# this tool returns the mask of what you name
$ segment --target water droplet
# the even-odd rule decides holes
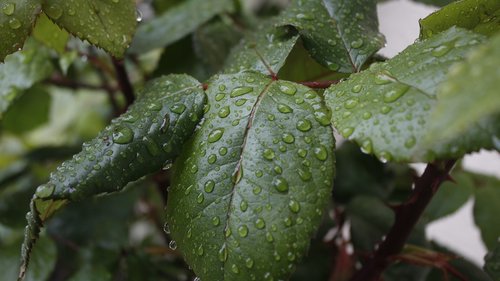
[[[356,99],[349,99],[344,103],[344,107],[347,109],[351,109],[355,108],[358,104],[358,100]]]
[[[253,88],[249,87],[239,87],[237,88],[236,88],[231,92],[230,97],[235,98],[233,97],[238,97],[249,93],[253,91]]]
[[[219,149],[219,153],[221,156],[225,156],[227,154],[228,150],[226,147],[222,147]]]
[[[287,114],[288,113],[292,113],[293,111],[294,110],[290,107],[284,104],[278,104],[278,108],[279,112]]]
[[[314,16],[310,14],[308,14],[300,13],[296,15],[296,17],[297,19],[312,20],[314,19]]]
[[[275,153],[272,149],[268,148],[266,149],[265,149],[263,153],[263,157],[268,160],[273,160],[275,157]]]
[[[157,156],[159,155],[161,151],[157,143],[153,140],[146,136],[141,140],[144,142],[144,143],[148,152],[149,152],[151,156]]]
[[[224,98],[226,94],[224,93],[219,93],[215,96],[215,100],[218,101],[220,101]]]
[[[36,195],[38,198],[45,199],[51,197],[55,190],[55,185],[53,184],[45,184],[39,186],[36,191]]]
[[[142,14],[141,10],[137,9],[136,10],[136,22],[142,22],[143,18],[143,14]]]
[[[253,189],[253,193],[256,195],[260,194],[262,190],[262,188],[258,186],[255,186]]]
[[[402,84],[397,84],[390,90],[384,94],[384,102],[389,103],[395,102],[396,101],[401,97],[409,90],[410,86]]]
[[[213,143],[219,141],[222,137],[224,133],[224,129],[223,128],[219,128],[214,130],[209,134],[208,138],[208,142],[210,143]]]
[[[232,264],[231,269],[232,272],[236,274],[239,274],[239,269],[237,265],[236,264]]]
[[[305,119],[303,120],[299,120],[296,125],[297,129],[303,132],[305,132],[309,131],[312,127],[312,126],[311,122]]]
[[[170,229],[168,223],[165,223],[163,226],[163,230],[166,234],[170,234]]]
[[[273,242],[274,240],[274,239],[273,235],[269,232],[267,232],[266,235],[266,240],[269,242]]]
[[[16,7],[14,3],[6,3],[2,9],[2,10],[4,14],[9,16],[13,14],[14,14],[15,10],[15,6]]]
[[[204,195],[205,194],[201,193],[197,196],[197,203],[202,204],[204,201]]]
[[[285,143],[290,144],[294,143],[295,139],[293,135],[288,133],[284,133],[282,136],[282,139]]]
[[[285,226],[290,227],[292,224],[293,223],[291,218],[289,217],[288,217],[284,219]]]
[[[255,173],[255,175],[259,178],[260,178],[264,175],[263,174],[262,170],[257,170]]]
[[[321,145],[321,146],[314,148],[314,154],[316,158],[322,161],[324,161],[328,158],[328,154],[327,150],[325,146]]]
[[[217,156],[214,154],[212,154],[208,157],[207,162],[210,164],[214,164],[217,160]]]
[[[305,181],[309,181],[312,177],[312,175],[310,171],[308,170],[299,169],[298,172],[301,179],[301,180]]]
[[[297,153],[299,157],[304,158],[307,156],[308,152],[306,149],[302,149],[302,148],[298,150]]]
[[[220,225],[220,218],[217,216],[216,216],[212,218],[212,223],[215,227],[216,226]]]
[[[354,128],[350,127],[346,127],[348,128],[344,128],[341,132],[342,136],[346,138],[348,138],[353,134],[354,130]]]
[[[209,193],[213,192],[215,186],[215,182],[212,180],[210,180],[205,183],[204,188],[205,192]]]
[[[16,29],[20,28],[22,24],[21,23],[17,18],[11,18],[9,21],[9,25],[12,29]]]
[[[407,138],[404,144],[406,148],[410,149],[411,148],[415,146],[416,144],[416,138],[412,136],[408,138]]]
[[[440,45],[442,46],[435,47],[431,52],[432,55],[436,57],[441,57],[448,53],[451,49],[450,46],[446,45]]]
[[[245,261],[245,263],[246,267],[250,269],[254,266],[254,262],[251,258],[247,258]]]
[[[381,113],[384,114],[388,114],[392,109],[392,107],[388,106],[383,106],[381,109]]]
[[[197,255],[199,256],[203,256],[204,252],[204,250],[203,245],[200,245],[197,249]]]
[[[177,249],[177,245],[176,241],[173,240],[169,242],[169,247],[171,250],[175,250]]]
[[[379,73],[376,75],[374,80],[375,84],[380,85],[382,85],[390,83],[393,81],[393,78],[389,76],[389,75],[384,72],[380,73]]]
[[[244,201],[241,201],[240,205],[240,209],[243,213],[244,212],[248,209],[248,205],[247,201],[243,200]]]
[[[290,210],[294,213],[298,213],[300,210],[300,203],[296,202],[298,201],[292,200],[291,200],[288,205]]]
[[[230,108],[229,106],[226,106],[222,107],[219,111],[218,116],[221,118],[225,118],[229,115],[231,111],[230,112]]]
[[[132,113],[128,113],[124,115],[120,118],[124,121],[130,123],[134,123],[138,120],[138,116],[136,114]]]
[[[134,136],[134,132],[128,127],[123,125],[118,125],[118,126],[114,128],[112,136],[113,142],[119,144],[127,144],[133,141]]]
[[[224,244],[221,249],[220,249],[218,253],[219,259],[221,262],[225,262],[227,260],[228,256],[228,252],[225,244]]]
[[[352,87],[352,92],[357,93],[359,93],[362,89],[363,88],[362,85],[356,85]]]
[[[167,114],[165,114],[160,127],[160,132],[164,134],[167,132],[170,126],[170,116],[167,112]]]
[[[280,192],[287,192],[289,187],[288,183],[285,179],[281,177],[278,177],[273,180],[273,186]]]
[[[297,92],[297,88],[294,86],[290,84],[286,83],[281,83],[279,87],[280,91],[284,93],[285,94],[293,96]]]
[[[183,104],[176,104],[172,106],[171,105],[170,110],[173,112],[177,114],[181,114],[186,110],[186,106]]]
[[[248,227],[245,225],[243,225],[238,228],[238,233],[240,236],[241,237],[247,237],[248,235]]]
[[[372,153],[372,141],[369,139],[365,139],[367,140],[364,140],[361,146],[361,151],[366,154],[368,154]]]
[[[357,39],[359,40],[352,41],[350,45],[351,45],[352,48],[357,49],[363,46],[364,43],[362,39]]]
[[[263,229],[265,226],[265,222],[262,218],[258,218],[255,222],[255,224],[256,228],[261,229]]]
[[[49,17],[55,20],[59,19],[62,16],[63,12],[63,11],[60,7],[55,5],[52,5],[47,8],[43,7],[45,8],[44,11]]]
[[[386,162],[391,161],[392,157],[392,155],[388,152],[386,151],[382,151],[378,156],[380,161],[383,163],[388,163]]]
[[[314,112],[315,120],[323,126],[327,126],[330,125],[331,121],[330,120],[330,114],[327,112],[323,110],[319,110]]]
[[[370,119],[372,117],[372,113],[368,112],[364,112],[362,116],[363,119],[366,120]]]

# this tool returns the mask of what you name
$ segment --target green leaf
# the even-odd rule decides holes
[[[261,25],[254,31],[247,33],[243,40],[232,50],[226,61],[225,67],[222,72],[227,73],[234,73],[249,70],[257,71],[269,75],[271,70],[275,75],[283,66],[288,56],[298,40],[298,35],[293,34],[287,28],[275,26],[275,22],[273,20]]]
[[[10,107],[3,120],[1,126],[4,130],[19,134],[25,133],[47,122],[49,117],[51,98],[50,94],[42,87],[34,87],[21,96],[15,104]]]
[[[486,255],[485,260],[484,270],[495,280],[500,280],[500,242],[497,241],[495,248],[490,252]]]
[[[432,123],[426,139],[430,144],[440,139],[451,139],[456,137],[475,126],[483,126],[486,124],[499,124],[500,118],[500,96],[498,92],[500,85],[498,66],[500,63],[500,35],[497,35],[485,44],[476,48],[468,54],[467,60],[454,66],[450,71],[448,76],[440,88],[438,94],[438,101],[434,110],[431,116]],[[500,151],[500,129],[497,125],[497,129],[493,135],[493,141]]]
[[[492,251],[500,237],[500,224],[498,224],[498,218],[496,215],[500,210],[500,206],[498,202],[500,202],[500,180],[494,177],[482,176],[476,176],[476,182],[477,188],[475,196],[474,211],[474,220],[481,232],[482,239],[487,248]]]
[[[474,192],[474,184],[473,179],[474,175],[467,172],[459,172],[451,174],[455,182],[444,182],[441,186],[424,212],[423,217],[428,222],[442,218],[455,212],[470,199]]]
[[[24,248],[22,272],[27,265],[30,252],[42,223],[69,201],[79,201],[97,194],[116,192],[120,190],[128,183],[136,180],[143,176],[159,170],[166,165],[170,164],[179,152],[179,148],[192,133],[201,117],[205,98],[202,88],[198,81],[186,75],[173,75],[157,79],[149,83],[142,92],[139,99],[134,103],[126,113],[116,119],[95,138],[90,142],[83,145],[83,151],[64,163],[52,174],[48,183],[39,186],[30,206],[30,212],[27,216],[28,223]]]
[[[2,273],[2,280],[17,280],[18,275],[19,255],[19,251],[22,240],[22,234],[6,229],[2,226],[0,226],[0,252],[2,253],[0,256],[0,270]],[[44,236],[40,238],[38,250],[32,257],[32,265],[26,275],[25,281],[34,281],[47,280],[51,273],[55,265],[56,259],[56,248],[52,241]]]
[[[196,30],[199,26],[208,21],[218,14],[225,12],[229,12],[233,10],[233,0],[189,0],[170,9],[158,17],[148,22],[143,24],[139,27],[130,49],[130,53],[141,54],[155,49],[164,47],[175,42]]]
[[[43,4],[43,10],[47,16],[51,19],[58,25],[77,37],[88,41],[92,44],[101,48],[118,58],[122,58],[131,41],[136,27],[136,12],[135,1],[131,0],[114,0],[110,1],[92,0],[76,0],[72,1],[62,0],[45,0]]]
[[[454,26],[465,28],[482,34],[491,36],[495,33],[500,31],[500,2],[497,0],[461,0],[453,3],[441,9],[420,21],[420,30],[421,38],[428,38],[438,33],[446,30]]]
[[[0,223],[10,227],[23,227],[25,223],[25,215],[28,209],[28,205],[34,191],[34,187],[36,186],[36,182],[31,175],[23,175],[2,187],[0,188]]]
[[[69,35],[66,31],[61,29],[56,25],[43,13],[38,20],[35,27],[33,31],[33,35],[37,40],[41,42],[48,47],[53,49],[62,55],[65,51],[66,45],[69,39]]]
[[[306,47],[314,58],[323,65],[332,70],[347,73],[358,72],[366,61],[377,51],[384,46],[385,39],[378,31],[378,21],[376,11],[376,0],[359,0],[355,1],[345,0],[295,0],[282,16],[281,24],[294,26],[299,32]]]
[[[24,93],[24,90],[31,88],[36,83],[50,76],[53,70],[53,66],[49,59],[49,54],[47,50],[37,44],[33,41],[28,41],[24,50],[15,54],[11,55],[7,57],[4,64],[0,64],[0,120],[3,119],[3,115],[14,101]]]
[[[438,141],[427,149],[420,149],[422,138],[426,135],[430,120],[430,112],[436,102],[437,88],[454,62],[461,61],[469,50],[483,40],[483,36],[461,29],[453,28],[428,39],[414,44],[392,59],[386,62],[372,64],[368,70],[352,75],[347,81],[331,87],[325,92],[326,103],[332,110],[332,121],[339,132],[345,137],[356,141],[366,153],[373,153],[383,162],[392,160],[396,161],[427,162],[437,158],[448,158],[461,157],[464,153],[491,146],[491,135],[481,128],[473,128],[461,137],[450,142]]]
[[[25,41],[33,29],[34,23],[41,9],[40,0],[13,0],[11,1],[3,1],[0,5],[0,62],[3,62],[7,55],[17,51],[22,47]]]
[[[422,3],[435,6],[441,7],[447,5],[456,1],[458,0],[413,0],[413,1]]]
[[[309,244],[309,240],[320,222],[323,210],[329,202],[334,170],[334,139],[328,119],[329,115],[317,94],[308,88],[291,82],[273,80],[262,74],[248,72],[239,74],[217,76],[208,83],[208,107],[203,124],[186,146],[175,165],[167,208],[167,217],[172,237],[177,243],[178,247],[196,274],[203,280],[279,280],[288,278],[295,264],[301,260]]]

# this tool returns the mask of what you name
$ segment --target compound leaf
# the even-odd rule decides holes
[[[385,39],[378,31],[378,20],[376,12],[376,0],[366,0],[295,0],[283,14],[280,23],[284,25],[290,25],[297,29],[312,57],[325,66],[332,70],[347,73],[359,71],[368,58],[381,48],[385,44]]]
[[[161,48],[175,42],[196,30],[199,26],[208,21],[218,14],[225,12],[233,11],[233,0],[188,0],[168,10],[163,14],[156,18],[144,24],[139,27],[130,49],[130,52],[138,54],[150,51],[154,49]]]
[[[172,162],[179,152],[179,148],[192,133],[201,117],[205,98],[201,84],[194,79],[186,75],[171,75],[154,80],[147,85],[137,102],[133,104],[127,112],[115,120],[90,142],[83,145],[83,150],[71,159],[65,162],[52,174],[48,183],[40,186],[37,190],[30,206],[30,211],[27,216],[28,224],[23,252],[23,262],[21,273],[26,268],[30,252],[42,224],[46,220],[57,210],[69,202],[82,200],[97,194],[108,193],[119,191],[128,183],[158,170]]]
[[[135,1],[131,0],[111,0],[107,1],[95,0],[75,0],[71,1],[63,0],[45,0],[43,3],[43,10],[47,16],[51,19],[58,25],[74,35],[80,38],[88,41],[92,44],[101,48],[118,58],[122,58],[131,41],[136,27],[136,12]]]
[[[461,61],[469,50],[484,40],[484,36],[457,28],[451,29],[426,40],[414,44],[392,59],[386,62],[372,64],[368,70],[352,75],[347,81],[331,87],[325,92],[327,106],[332,110],[333,124],[343,136],[357,142],[366,153],[373,153],[383,161],[406,161],[427,162],[439,158],[459,157],[468,152],[492,146],[490,128],[476,127],[470,129],[460,137],[449,142],[437,141],[427,149],[420,149],[422,138],[426,135],[430,120],[430,112],[436,103],[437,88],[454,62]]]
[[[276,280],[287,279],[308,248],[309,240],[320,222],[323,210],[330,200],[334,169],[334,141],[327,111],[318,95],[308,88],[291,82],[275,81],[262,74],[248,72],[238,74],[217,76],[208,82],[208,110],[201,126],[187,145],[174,167],[173,181],[170,189],[167,207],[167,219],[172,237],[177,243],[178,247],[196,274],[203,280]]]
[[[453,3],[439,10],[420,21],[420,32],[422,38],[428,38],[438,33],[446,30],[454,26],[468,29],[482,34],[491,36],[492,35],[500,30],[500,1],[496,0],[461,0]]]
[[[0,62],[3,62],[7,55],[19,50],[23,45],[32,30],[36,19],[41,10],[41,5],[40,0],[13,0],[11,1],[3,1],[0,5]]]
[[[468,54],[467,60],[454,66],[450,71],[448,76],[438,91],[438,101],[434,110],[431,116],[432,121],[430,129],[427,136],[427,140],[431,143],[437,139],[451,139],[458,136],[479,123],[489,123],[498,124],[500,120],[499,116],[500,112],[500,97],[498,90],[500,87],[500,73],[498,65],[500,64],[500,35],[497,35],[484,45],[478,47]],[[500,151],[500,129],[492,137],[496,148]]]

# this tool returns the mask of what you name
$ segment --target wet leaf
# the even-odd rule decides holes
[[[475,127],[450,142],[438,140],[426,149],[421,149],[422,141],[428,130],[430,121],[430,113],[436,103],[438,87],[445,79],[449,69],[454,63],[463,60],[469,50],[485,39],[483,36],[458,28],[453,28],[426,40],[415,43],[388,62],[372,64],[366,71],[351,76],[347,81],[331,87],[325,92],[327,106],[332,110],[332,119],[334,126],[344,137],[357,142],[364,152],[376,155],[381,161],[426,162],[438,159],[461,157],[465,153],[492,146],[490,127]]]
[[[176,241],[179,249],[195,272],[203,280],[275,280],[288,278],[294,267],[302,258],[312,235],[318,226],[324,209],[329,202],[334,170],[334,140],[328,120],[329,116],[319,96],[308,88],[291,82],[275,81],[261,74],[248,72],[239,74],[216,76],[208,82],[208,106],[204,121],[199,129],[185,147],[174,169],[167,207],[167,219],[172,238]]]
[[[3,62],[6,56],[21,49],[25,41],[31,32],[33,28],[36,19],[41,10],[41,0],[7,0],[0,3],[0,63]]]
[[[461,0],[453,3],[437,11],[424,19],[420,20],[420,32],[422,38],[428,38],[438,33],[446,30],[454,26],[464,28],[486,35],[490,36],[500,31],[500,2],[497,0]]]
[[[431,143],[435,142],[437,138],[442,139],[450,139],[455,138],[475,126],[485,126],[485,124],[500,124],[500,96],[497,91],[500,87],[500,73],[498,65],[500,64],[500,35],[497,35],[485,44],[478,47],[471,51],[464,62],[454,65],[451,69],[446,79],[438,91],[438,101],[434,110],[431,116],[432,124],[427,135],[427,141]],[[500,127],[491,136],[496,149],[500,151]]]
[[[368,58],[381,48],[385,44],[385,39],[378,31],[378,21],[376,11],[376,0],[311,0],[307,1],[301,0],[295,0],[282,16],[281,24],[290,25],[297,29],[304,41],[304,45],[318,62],[332,70],[347,73],[359,71]]]
[[[131,53],[139,54],[167,46],[175,42],[196,30],[199,26],[208,21],[218,14],[225,12],[229,12],[233,10],[233,0],[192,0],[186,1],[168,10],[164,13],[156,18],[143,24],[139,27],[130,49]]]
[[[101,48],[118,58],[122,58],[131,41],[136,27],[136,12],[135,1],[131,0],[111,0],[107,1],[95,0],[75,0],[71,1],[63,0],[45,0],[42,7],[45,14],[58,25],[72,34]]]

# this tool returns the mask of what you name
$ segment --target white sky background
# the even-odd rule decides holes
[[[419,32],[418,20],[433,12],[435,8],[405,0],[394,0],[379,4],[378,8],[380,25],[380,30],[386,36],[387,42],[387,46],[379,52],[386,56],[391,57],[402,51],[405,47],[411,44],[418,38]],[[471,200],[462,208],[456,213],[430,224],[427,229],[428,237],[454,250],[459,254],[475,263],[479,265],[483,265],[483,258],[486,253],[486,249],[481,240],[479,231],[474,224],[472,215],[473,201]],[[464,161],[464,167],[469,170],[496,176],[500,178],[500,154],[496,152],[482,151],[466,157]],[[423,165],[417,165],[421,170]]]

